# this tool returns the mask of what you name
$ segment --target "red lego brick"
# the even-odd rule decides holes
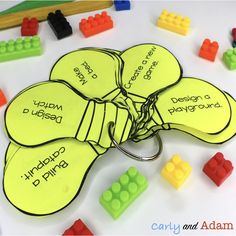
[[[229,177],[233,170],[233,167],[231,161],[227,160],[224,159],[224,155],[222,153],[218,152],[204,165],[203,170],[204,173],[218,186],[219,186]]]
[[[0,88],[0,107],[6,104],[7,102],[7,100],[2,90]]]
[[[90,235],[92,236],[93,234],[89,229],[83,222],[80,218],[79,220],[75,221],[73,225],[63,233],[63,236],[68,235]]]
[[[203,58],[214,62],[215,60],[216,55],[218,51],[219,47],[218,43],[216,41],[212,42],[208,39],[205,39],[203,42],[203,43],[199,51],[199,56]]]
[[[83,18],[79,24],[79,27],[81,31],[85,37],[89,37],[96,34],[100,33],[109,29],[113,28],[113,22],[110,16],[106,14],[108,13],[104,11],[100,14],[96,14],[94,17],[90,16],[87,20]]]
[[[30,19],[26,17],[23,20],[21,27],[21,35],[24,36],[32,36],[37,35],[39,26],[38,21],[36,18],[32,18]]]
[[[232,31],[232,36],[234,41],[236,41],[236,28],[233,28]]]

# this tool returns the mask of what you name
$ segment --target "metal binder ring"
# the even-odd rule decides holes
[[[119,145],[114,138],[112,132],[114,126],[114,122],[109,122],[108,133],[110,138],[112,142],[115,146],[115,147],[126,155],[135,160],[142,161],[148,161],[157,159],[160,155],[162,151],[163,147],[162,141],[160,136],[157,132],[156,134],[156,137],[159,145],[159,149],[157,153],[151,156],[147,157],[137,155],[130,152]]]

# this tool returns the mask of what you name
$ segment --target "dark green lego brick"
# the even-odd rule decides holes
[[[130,167],[124,174],[120,176],[119,180],[116,181],[112,183],[111,187],[104,191],[100,198],[100,202],[101,204],[108,212],[114,219],[118,218],[131,203],[147,188],[148,184],[147,179],[142,175],[139,172],[135,167]]]

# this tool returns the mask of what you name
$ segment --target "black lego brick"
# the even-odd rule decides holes
[[[72,28],[69,23],[66,19],[63,14],[60,10],[56,10],[56,12],[54,13],[50,12],[48,15],[47,19],[50,26],[57,38],[57,39],[61,39],[66,37],[72,35]]]

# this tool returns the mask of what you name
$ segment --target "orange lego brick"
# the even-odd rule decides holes
[[[0,88],[0,107],[5,105],[7,102],[7,100],[2,90]]]
[[[182,160],[179,155],[174,155],[164,166],[161,171],[161,175],[172,185],[177,189],[183,184],[190,174],[192,170],[192,168],[189,164],[189,163]]]
[[[187,35],[188,32],[190,27],[190,20],[188,17],[184,17],[180,15],[178,15],[174,13],[168,12],[167,10],[163,10],[157,21],[157,26],[164,29],[177,33],[183,35]]]
[[[100,33],[109,29],[113,28],[113,22],[110,16],[106,14],[108,13],[104,11],[100,14],[96,14],[94,17],[90,16],[86,21],[86,19],[82,19],[79,25],[79,27],[81,31],[85,37],[89,37],[96,34]]]
[[[218,51],[219,47],[218,43],[215,41],[211,42],[209,39],[205,39],[203,42],[201,47],[199,51],[199,57],[201,57],[205,59],[209,60],[213,62],[215,61],[216,55]]]

